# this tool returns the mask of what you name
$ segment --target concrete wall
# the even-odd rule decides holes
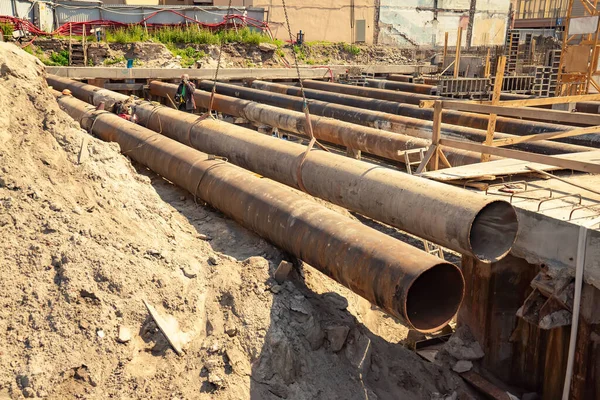
[[[352,20],[352,9],[350,0],[298,0],[286,2],[292,32],[293,36],[300,30],[305,32],[305,41],[355,42],[356,33],[351,24]],[[268,12],[268,22],[275,37],[284,40],[289,40],[281,0],[253,0],[253,6],[265,8]],[[373,43],[373,34],[375,7],[374,0],[354,0],[354,20],[366,20],[365,37],[367,43]]]
[[[463,27],[462,45],[466,44],[470,0],[438,0],[437,23],[434,19],[433,5],[435,0],[407,0],[400,2],[396,0],[381,0],[379,43],[384,44],[394,44],[403,46],[412,45],[444,45],[444,32],[449,32],[449,45],[454,46],[456,42],[457,29],[459,25]],[[472,39],[472,46],[487,45],[499,45],[504,43],[506,27],[510,4],[510,0],[477,0]]]

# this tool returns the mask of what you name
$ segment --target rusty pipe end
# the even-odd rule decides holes
[[[469,237],[469,243],[472,250],[472,254],[480,261],[485,262],[495,262],[501,259],[509,253],[516,239],[518,230],[518,223],[516,211],[510,203],[502,200],[497,200],[489,203],[479,211],[472,222]]]
[[[405,314],[410,327],[424,333],[439,331],[443,327],[448,324],[458,311],[464,297],[465,285],[462,273],[458,267],[449,263],[440,263],[428,269],[419,275],[409,286],[404,307]]]

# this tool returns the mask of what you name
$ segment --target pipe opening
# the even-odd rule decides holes
[[[463,299],[465,283],[461,272],[454,264],[443,263],[437,265],[422,273],[410,286],[408,290],[406,304],[406,313],[408,321],[416,330],[423,332],[434,332],[445,326],[457,312]]]
[[[480,261],[487,262],[495,262],[507,255],[515,241],[518,229],[518,224],[516,212],[512,206],[507,202],[499,200],[489,203],[478,213],[473,222],[471,228],[469,238],[470,245],[473,253]]]

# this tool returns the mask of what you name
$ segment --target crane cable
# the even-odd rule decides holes
[[[220,68],[222,55],[225,41],[224,37],[221,40],[219,52],[213,85],[210,98],[207,114],[212,116],[213,104],[216,90],[217,80]],[[232,0],[229,0],[227,13],[225,19],[228,22],[232,4]]]
[[[299,83],[303,100],[303,106],[302,106],[306,121],[305,126],[305,132],[310,139],[308,146],[301,159],[297,169],[297,181],[298,185],[302,191],[307,192],[302,180],[302,167],[310,151],[311,151],[315,144],[325,151],[329,152],[330,151],[315,139],[307,99],[305,94],[304,87],[301,77],[296,53],[292,47],[292,53]],[[289,20],[285,0],[282,0],[283,9],[287,27],[290,42],[293,47],[294,43]]]

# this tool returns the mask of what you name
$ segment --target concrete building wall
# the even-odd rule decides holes
[[[434,0],[407,0],[400,2],[396,0],[381,0],[379,43],[405,46],[444,45],[444,32],[449,32],[449,44],[453,46],[456,42],[457,29],[459,25],[463,27],[463,35],[462,44],[466,45],[466,40],[469,15],[470,0],[437,0],[437,21],[434,20]],[[510,5],[510,0],[477,0],[476,5],[472,41],[472,46],[487,45],[499,45],[504,43],[505,34]]]
[[[364,37],[366,43],[373,43],[374,22],[375,10],[374,0],[354,0],[354,8],[349,0],[288,0],[286,4],[292,32],[294,36],[300,29],[304,32],[306,41],[354,42],[361,36],[356,27],[362,24],[355,21],[365,20],[365,27]],[[284,40],[289,40],[281,0],[253,0],[253,6],[265,8],[268,13],[268,22],[275,37]]]

